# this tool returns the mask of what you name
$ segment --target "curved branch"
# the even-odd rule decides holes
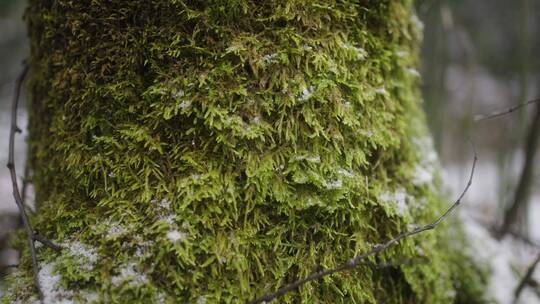
[[[35,245],[34,241],[38,241],[55,250],[60,250],[60,247],[47,239],[36,234],[31,225],[28,218],[22,196],[19,190],[14,158],[15,158],[15,134],[23,131],[17,126],[17,113],[21,88],[26,76],[28,72],[28,67],[25,63],[23,69],[17,78],[15,84],[15,91],[13,96],[11,112],[11,122],[9,140],[9,149],[7,166],[10,172],[13,190],[13,195],[20,214],[24,229],[26,233],[30,251],[32,266],[34,284],[39,294],[41,301],[43,298],[43,294],[40,287],[39,276],[39,269]]]

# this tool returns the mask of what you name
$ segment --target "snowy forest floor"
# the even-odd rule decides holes
[[[468,249],[471,255],[480,263],[488,263],[491,269],[490,282],[485,294],[490,298],[501,304],[513,303],[515,290],[528,268],[534,261],[540,249],[510,235],[499,240],[493,235],[492,230],[496,223],[496,220],[501,218],[498,195],[499,195],[497,169],[494,162],[482,162],[482,155],[472,186],[459,210],[458,215],[461,219],[470,245]],[[536,219],[540,218],[540,193],[535,193],[531,198],[528,213],[528,239],[540,245],[540,222]],[[451,197],[456,196],[461,190],[465,181],[466,167],[454,166],[443,169],[443,179]],[[522,292],[517,303],[524,304],[531,304],[540,303],[540,295],[532,287],[527,287]],[[533,280],[540,281],[540,269],[537,268],[533,275]]]

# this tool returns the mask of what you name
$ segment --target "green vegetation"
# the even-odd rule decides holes
[[[245,0],[179,1],[31,1],[26,15],[31,43],[30,110],[30,139],[31,161],[39,211],[33,220],[38,231],[66,247],[60,254],[42,247],[39,251],[47,299],[67,298],[77,302],[138,303],[240,303],[277,288],[320,267],[333,267],[414,225],[430,221],[445,207],[437,193],[435,160],[424,127],[418,90],[417,50],[422,29],[408,1],[249,1]],[[459,269],[456,263],[468,259],[449,243],[461,238],[445,224],[441,229],[411,238],[373,258],[357,269],[308,284],[276,301],[280,303],[449,303],[456,299],[479,300],[481,289],[458,287],[479,285],[483,276],[472,268]],[[7,301],[33,298],[29,257],[24,255],[21,270],[10,276]],[[375,267],[380,263],[393,263],[392,267]]]

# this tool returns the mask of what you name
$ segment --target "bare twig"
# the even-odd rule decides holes
[[[15,133],[22,131],[17,127],[17,111],[19,98],[21,87],[28,70],[27,64],[25,66],[16,81],[14,98],[13,98],[11,114],[11,122],[9,142],[9,158],[7,166],[9,168],[11,176],[13,188],[13,194],[25,229],[30,250],[34,280],[34,284],[40,295],[40,299],[44,299],[40,287],[38,272],[38,265],[35,246],[33,236],[33,230],[28,220],[23,202],[19,192],[17,181],[17,177],[15,169],[14,158]]]
[[[59,250],[60,247],[40,236],[35,233],[28,219],[23,201],[19,189],[14,159],[15,143],[15,137],[16,133],[20,133],[21,129],[17,125],[17,111],[22,84],[28,72],[28,66],[25,64],[22,71],[16,80],[15,85],[15,90],[12,102],[10,134],[9,139],[9,149],[8,162],[7,166],[9,169],[11,177],[13,189],[13,195],[20,214],[27,237],[30,250],[32,265],[34,284],[40,296],[40,299],[43,299],[43,295],[40,286],[38,273],[39,271],[35,245],[34,241],[38,241],[55,250]]]
[[[536,267],[540,261],[540,253],[539,253],[536,258],[534,262],[529,266],[526,273],[518,285],[514,293],[515,298],[514,299],[514,303],[518,303],[517,302],[522,291],[529,282],[531,279]]]
[[[520,104],[503,110],[494,112],[490,114],[484,115],[477,115],[474,119],[475,122],[483,121],[486,120],[506,115],[511,113],[523,107],[536,103],[540,102],[540,98],[535,99],[525,102]]]
[[[352,269],[359,265],[366,258],[375,255],[404,239],[421,233],[425,231],[434,229],[443,221],[461,204],[461,200],[468,191],[472,183],[477,161],[478,159],[476,150],[473,143],[471,142],[474,154],[474,157],[469,178],[466,186],[458,198],[448,209],[432,222],[423,226],[418,227],[410,231],[404,232],[393,238],[383,243],[373,246],[371,250],[365,253],[356,256],[350,259],[345,263],[330,269],[314,272],[304,278],[300,279],[281,288],[274,292],[268,293],[256,299],[246,302],[248,304],[257,304],[265,302],[269,302],[287,293],[296,289],[306,283],[317,280],[326,276]]]

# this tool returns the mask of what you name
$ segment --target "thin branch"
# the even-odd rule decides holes
[[[23,202],[18,188],[16,170],[15,172],[14,156],[15,134],[20,131],[17,125],[17,111],[20,92],[22,84],[28,71],[28,66],[25,64],[23,70],[16,81],[14,97],[12,102],[11,117],[11,123],[9,141],[9,157],[7,166],[9,169],[11,177],[13,189],[13,195],[21,216],[22,222],[27,235],[28,244],[29,244],[33,270],[34,284],[40,296],[40,300],[44,298],[40,287],[38,272],[38,264],[33,236],[33,230],[29,222]]]
[[[477,115],[474,119],[475,122],[478,122],[498,117],[506,115],[511,113],[523,107],[536,103],[540,102],[540,98],[530,100],[524,103],[499,111],[494,112],[490,114],[484,115]]]
[[[473,143],[471,142],[472,148],[474,153],[474,157],[469,178],[466,186],[458,198],[448,209],[432,222],[423,226],[418,227],[410,231],[406,231],[391,239],[383,243],[373,246],[371,250],[365,253],[356,256],[350,259],[345,263],[330,269],[314,272],[306,277],[298,280],[283,287],[274,292],[268,293],[256,299],[246,302],[248,304],[256,304],[269,302],[287,293],[296,289],[306,283],[317,280],[326,276],[352,269],[359,265],[366,258],[375,255],[404,239],[421,233],[425,231],[434,229],[452,213],[461,203],[462,199],[468,191],[472,183],[477,161],[478,159],[476,150]]]
[[[540,261],[540,253],[539,253],[534,262],[529,266],[525,275],[520,282],[515,290],[514,294],[515,298],[514,299],[514,303],[516,303],[522,291],[529,282],[531,279],[536,267]]]
[[[8,162],[7,166],[9,169],[11,177],[13,190],[13,195],[20,214],[27,237],[30,250],[32,265],[34,284],[42,301],[43,295],[40,286],[38,273],[39,269],[35,245],[36,240],[41,242],[45,245],[55,250],[59,250],[59,246],[55,245],[50,241],[36,234],[33,229],[28,219],[24,203],[19,190],[14,158],[15,158],[15,137],[16,133],[20,133],[21,129],[17,125],[17,113],[20,94],[22,84],[28,72],[28,66],[24,63],[24,68],[16,80],[15,85],[15,90],[12,102],[10,134],[9,139],[9,149]]]

